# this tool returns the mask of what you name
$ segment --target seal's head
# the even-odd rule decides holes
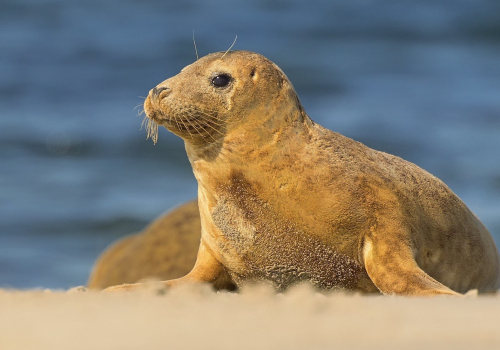
[[[248,131],[251,127],[265,124],[271,126],[306,117],[295,92],[291,84],[279,67],[261,55],[246,51],[231,51],[226,53],[220,52],[208,55],[185,67],[178,75],[166,80],[151,90],[145,101],[144,108],[148,120],[148,133],[156,142],[158,124],[164,126],[169,130],[184,139],[185,142],[196,147],[221,142],[227,134],[236,128],[244,128]]]

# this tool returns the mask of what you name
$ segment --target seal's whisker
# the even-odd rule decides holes
[[[193,136],[189,130],[189,129],[184,122],[182,118],[177,118],[178,117],[174,115],[173,118],[174,121],[177,126],[178,129],[180,130],[184,129],[180,126],[179,121],[179,119],[182,124],[191,137],[194,142],[194,138]]]
[[[141,124],[141,131],[144,126],[147,132],[147,136],[146,139],[148,139],[151,137],[155,145],[157,143],[158,135],[158,124],[152,119],[145,115],[145,116]]]
[[[137,115],[140,116],[145,113],[145,110],[143,109],[139,110],[138,109]],[[141,107],[142,104],[140,104],[133,109],[135,110],[140,107]]]
[[[205,142],[206,140],[206,139],[202,132],[195,126],[192,122],[196,123],[198,126],[199,127],[206,133],[206,131],[203,127],[203,126],[199,124],[196,120],[189,120],[190,124],[194,127],[198,134],[202,137]]]
[[[194,28],[193,30],[193,41],[196,55],[197,61],[199,58],[197,48],[195,39]]]
[[[205,125],[209,127],[213,130],[221,135],[224,135],[224,133],[218,129],[211,125],[209,120],[203,120]]]
[[[142,127],[143,129],[145,123],[147,122],[145,121],[149,119],[147,115],[145,115],[141,124],[141,126],[140,130],[142,130]]]
[[[200,110],[200,113],[202,113],[210,117],[216,119],[214,120],[218,120],[222,121],[222,118],[220,118],[217,112],[219,111],[216,109],[209,109],[205,108],[204,110]]]
[[[200,110],[199,112],[209,117],[218,121],[223,121],[223,119],[218,116],[217,111],[216,109],[211,109],[205,108],[205,111]],[[213,114],[209,114],[209,112],[211,113]]]
[[[216,109],[211,110],[207,108],[205,108],[205,111],[198,111],[201,113],[211,118],[211,120],[212,120],[216,119],[215,120],[223,122],[223,124],[216,123],[215,121],[212,123],[220,126],[224,126],[226,124],[222,118],[218,117]],[[233,120],[233,122],[239,122],[239,121],[243,120],[244,116],[242,114],[240,117]],[[208,114],[207,111],[209,112],[213,112],[213,115]]]
[[[229,48],[221,57],[221,59],[228,53],[235,44],[237,39],[237,34],[232,44]]]
[[[200,118],[204,123],[215,131],[222,135],[224,134],[223,132],[216,128],[211,124],[214,124],[216,126],[224,127],[224,125],[218,124],[209,119],[207,119],[202,116],[200,116]]]
[[[222,135],[224,135],[225,134],[210,124],[212,121],[204,117],[202,116],[204,115],[199,115],[206,126],[210,127],[212,129]],[[195,117],[196,116],[190,115],[191,117]]]
[[[189,134],[192,140],[194,141],[194,138],[190,131],[188,126],[185,123],[183,118],[180,118],[180,120],[186,130]],[[189,122],[189,120],[188,120],[188,124],[192,125]]]
[[[197,116],[193,115],[192,113],[188,113],[188,120],[191,122],[193,122],[201,128],[204,132],[208,134],[208,133],[204,127],[202,126],[206,123],[202,123]],[[200,134],[201,136],[201,133]]]
[[[195,119],[187,118],[188,123],[195,129],[198,135],[200,135],[205,141],[205,137],[204,137],[202,132],[197,128],[200,127],[201,127],[197,121]],[[194,124],[195,122],[196,124],[196,125]],[[198,126],[198,127],[196,126],[197,124]],[[204,130],[203,128],[202,130]]]
[[[176,123],[177,127],[179,130],[182,129],[179,124],[177,117],[174,115],[173,118],[174,122]]]
[[[224,126],[226,123],[226,121],[222,118],[217,115],[217,113],[215,113],[212,115],[209,114],[205,112],[200,112],[202,113],[209,117],[215,125],[217,120],[223,124],[216,124],[219,125]]]
[[[206,130],[206,129],[203,123],[198,122],[200,121],[195,121],[197,124],[203,131],[206,134],[214,141],[216,141],[216,140],[212,134]],[[206,138],[202,135],[204,134],[200,132],[200,134],[205,141],[206,141]]]
[[[207,112],[200,110],[199,113],[201,113],[201,116],[207,116],[212,123],[213,124],[223,127],[225,124],[222,118],[218,117],[217,114],[218,113],[208,114]],[[221,122],[223,123],[217,123],[217,121]],[[207,120],[207,118],[204,118],[204,120]]]
[[[144,125],[146,125],[145,130],[146,128],[147,134],[147,139],[151,138],[154,144],[158,143],[157,142],[158,136],[158,124],[153,120],[146,117],[141,124],[141,130]]]
[[[222,127],[225,125],[223,123],[219,123],[216,121],[223,121],[220,119],[214,119],[211,115],[201,112],[199,113],[202,113],[198,115],[199,118],[205,121],[209,121],[214,125]]]
[[[151,120],[149,124],[149,131],[154,144],[156,144],[158,139],[158,124]]]
[[[202,119],[202,120],[206,126],[207,126],[213,130],[221,135],[224,135],[224,132],[223,132],[217,128],[212,125],[211,126],[211,121],[209,120]]]
[[[189,116],[194,119],[190,119],[191,121],[196,122],[197,125],[207,134],[214,140],[212,141],[216,141],[217,140],[213,137],[212,133],[208,132],[205,126],[208,126],[214,130],[219,132],[221,132],[210,125],[209,125],[208,121],[204,120],[203,119],[203,124],[202,121],[196,119],[194,115],[189,115]],[[205,139],[201,133],[199,134]]]
[[[158,139],[158,129],[159,125],[156,123],[154,123],[154,136],[153,140],[154,144],[156,144]]]

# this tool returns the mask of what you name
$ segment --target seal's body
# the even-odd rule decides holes
[[[499,285],[499,255],[489,232],[457,196],[441,181],[413,164],[391,155],[376,151],[314,123],[304,111],[290,82],[278,67],[261,55],[243,51],[208,55],[182,70],[180,74],[163,82],[151,91],[145,102],[145,111],[151,122],[160,124],[184,139],[188,156],[199,185],[198,197],[202,229],[202,238],[195,267],[186,277],[165,282],[168,286],[187,281],[206,281],[218,288],[251,280],[268,282],[280,290],[302,281],[308,281],[320,289],[342,289],[405,295],[457,294],[476,288],[481,292],[495,291]],[[135,285],[122,285],[110,290],[128,290]]]
[[[200,240],[201,225],[197,201],[190,201],[164,214],[152,222],[141,232],[127,236],[115,242],[102,253],[95,263],[87,284],[89,289],[101,289],[118,284],[138,282],[147,279],[158,279],[163,280],[177,278],[185,275],[191,270],[195,263]]]

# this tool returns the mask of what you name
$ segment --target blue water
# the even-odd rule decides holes
[[[100,251],[116,238],[139,229],[167,209],[196,196],[196,184],[180,139],[161,129],[157,146],[147,139],[135,108],[150,89],[196,59],[192,38],[194,29],[199,55],[227,49],[238,34],[235,48],[260,52],[278,64],[291,79],[309,115],[321,124],[373,147],[407,158],[445,181],[483,221],[500,244],[500,4],[497,0],[331,1],[300,1],[262,0],[250,2],[187,0],[180,1],[84,0],[0,0],[0,287],[29,288],[67,288],[85,283],[92,264]]]

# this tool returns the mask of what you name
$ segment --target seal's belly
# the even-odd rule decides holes
[[[295,251],[288,250],[286,246],[276,247],[256,247],[259,253],[243,257],[242,261],[245,267],[243,271],[238,271],[234,269],[229,269],[229,273],[237,285],[250,281],[258,281],[270,283],[277,291],[282,291],[300,282],[310,282],[315,288],[326,290],[339,289],[356,290],[360,279],[365,277],[364,270],[351,259],[330,250],[322,249],[325,247],[314,248],[307,245],[298,244]]]
[[[307,281],[321,289],[347,289],[352,290],[359,289],[360,279],[369,279],[364,268],[357,263],[353,258],[335,251],[334,247],[330,247],[313,236],[301,231],[291,223],[284,220],[264,206],[257,210],[244,210],[222,199],[210,214],[215,225],[220,231],[220,235],[211,238],[229,273],[238,286],[247,281],[257,280],[270,283],[278,290],[283,290],[297,283]]]

